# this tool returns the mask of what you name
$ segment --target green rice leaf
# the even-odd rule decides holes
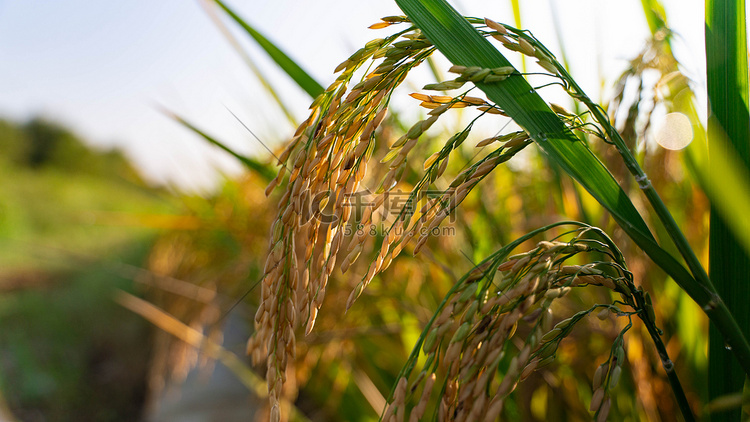
[[[213,4],[206,2],[201,2],[209,16],[217,27],[237,53],[245,62],[258,81],[277,104],[280,110],[286,117],[292,126],[296,128],[299,125],[294,116],[281,97],[281,96],[273,86],[264,73],[256,64],[252,57],[242,47],[239,42],[234,36],[224,22],[218,15]]]
[[[315,98],[324,91],[324,88],[295,62],[280,49],[238,15],[221,0],[214,0],[236,23],[240,25],[277,64],[289,76],[306,92],[313,98]]]
[[[209,143],[223,150],[231,155],[241,162],[247,169],[255,172],[267,182],[270,182],[275,176],[274,171],[268,166],[256,160],[238,153],[213,137],[202,131],[181,117],[168,111],[164,112],[182,125],[200,136]]]
[[[745,0],[706,0],[706,30],[707,88],[711,114],[709,121],[709,172],[723,171],[726,160],[717,160],[717,156],[735,157],[745,174],[750,166],[750,117],[748,113],[748,70],[745,7]],[[724,300],[746,338],[750,335],[750,309],[747,305],[747,299],[750,295],[750,257],[741,246],[739,233],[734,231],[731,223],[721,214],[722,204],[714,200],[712,204],[709,259],[710,275],[719,294]],[[731,351],[726,349],[724,339],[713,326],[709,336],[709,398],[713,399],[742,390],[746,378]],[[713,420],[740,420],[739,408],[729,411],[712,415]],[[743,206],[735,202],[732,207]]]
[[[697,302],[704,303],[710,299],[710,293],[696,282],[683,266],[657,243],[648,227],[628,197],[605,167],[583,142],[571,132],[523,77],[513,76],[504,81],[493,84],[477,83],[478,87],[528,133],[538,146],[569,175],[581,184],[609,212],[624,231]],[[395,0],[399,6],[441,52],[455,65],[491,68],[510,66],[508,60],[473,28],[470,24],[443,0]]]
[[[627,231],[638,231],[641,238],[653,240],[653,236],[627,196],[604,166],[588,148],[571,132],[523,77],[513,76],[501,83],[491,84],[477,83],[478,87],[528,133],[540,148],[597,199]],[[444,1],[412,0],[397,0],[398,4],[425,34],[453,64],[486,68],[510,66],[508,60],[486,40],[463,18]]]

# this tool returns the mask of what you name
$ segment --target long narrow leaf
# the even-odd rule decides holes
[[[665,11],[663,6],[659,0],[641,0],[643,11],[652,35],[666,26],[665,19]]]
[[[306,92],[313,98],[317,97],[325,89],[293,60],[280,49],[237,14],[221,0],[214,0],[233,20],[243,28],[274,61],[289,76]]]
[[[267,183],[275,177],[274,171],[269,166],[265,165],[258,161],[238,153],[213,137],[202,131],[181,117],[165,110],[165,113],[187,128],[194,132],[211,144],[223,150],[231,155],[241,162],[247,169],[254,171],[263,178]]]
[[[193,328],[186,325],[170,314],[142,299],[118,289],[115,294],[115,301],[122,306],[144,318],[164,331],[176,337],[222,363],[233,373],[244,386],[260,397],[265,397],[267,393],[263,380],[253,372],[251,368],[234,354]]]
[[[718,152],[722,155],[737,157],[740,165],[750,169],[750,117],[748,113],[748,64],[744,0],[706,0],[706,28],[707,88],[711,114],[709,121],[709,149],[712,158],[709,165],[710,170],[719,169],[722,163],[712,157]],[[750,258],[741,246],[736,234],[732,232],[731,227],[716,210],[718,204],[712,203],[711,226],[709,245],[710,276],[718,291],[746,337],[750,334],[750,309],[747,305],[747,300],[750,295]],[[731,352],[726,350],[724,338],[713,328],[709,336],[709,397],[713,399],[742,390],[745,378]],[[712,415],[713,420],[740,420],[740,411],[736,411]],[[728,142],[724,141],[717,133],[724,133]]]
[[[295,127],[299,124],[277,91],[249,54],[241,47],[239,42],[234,36],[217,14],[212,0],[203,0],[201,3],[211,19],[230,44],[249,67],[251,71],[258,81],[273,99],[292,126]]]
[[[594,196],[601,204],[607,208],[626,231],[638,231],[641,238],[653,241],[653,237],[645,223],[627,196],[604,166],[582,142],[570,131],[523,77],[514,76],[501,83],[493,84],[477,83],[482,90],[522,127],[530,134],[539,147]],[[503,55],[475,31],[473,27],[444,1],[410,0],[396,0],[400,7],[451,62],[458,65],[493,68],[511,65]]]
[[[236,376],[239,381],[257,396],[263,398],[268,394],[264,381],[240,358],[197,330],[185,324],[170,314],[150,303],[119,289],[115,294],[114,300],[123,307],[139,315],[159,328],[201,351],[211,358],[220,362]],[[285,403],[291,410],[291,421],[306,422],[310,421],[298,408],[291,403]]]

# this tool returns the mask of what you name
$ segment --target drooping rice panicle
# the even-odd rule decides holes
[[[279,158],[280,171],[267,190],[268,195],[288,173],[286,189],[280,200],[278,216],[273,228],[261,291],[261,303],[255,317],[256,331],[247,344],[254,363],[267,360],[267,380],[273,414],[278,414],[278,398],[287,373],[287,363],[294,358],[297,325],[304,324],[308,333],[312,330],[319,309],[322,304],[328,279],[333,272],[344,235],[342,228],[350,219],[352,210],[346,199],[356,193],[366,173],[367,163],[372,153],[376,130],[386,117],[388,96],[403,80],[409,69],[421,63],[433,50],[431,44],[412,29],[412,37],[393,43],[402,33],[369,42],[335,69],[342,74],[313,103],[309,117],[299,126],[292,140]],[[383,57],[382,63],[349,89],[354,73],[374,57]],[[401,162],[419,136],[437,118],[431,118],[412,133],[413,141],[401,148]],[[395,166],[386,178],[391,180],[385,190],[389,190],[405,167],[405,163]],[[361,252],[361,245],[353,247],[343,264],[345,270]],[[404,18],[390,17],[382,21],[388,24],[406,22]],[[298,261],[298,251],[296,245],[300,239],[304,247],[303,260]]]
[[[272,419],[280,418],[279,400],[288,372],[287,364],[295,358],[297,330],[302,327],[307,335],[313,330],[330,278],[337,265],[346,273],[367,250],[365,230],[346,240],[346,225],[352,223],[355,204],[350,203],[366,179],[378,138],[378,130],[387,117],[390,97],[411,70],[436,50],[417,28],[410,27],[396,34],[369,42],[337,67],[338,78],[312,104],[310,113],[279,158],[280,172],[269,185],[266,194],[283,185],[277,219],[273,226],[253,335],[247,346],[255,364],[265,360]],[[614,309],[612,305],[596,305],[552,326],[551,303],[584,286],[601,286],[621,294],[624,302],[635,311],[616,311],[616,315],[629,318],[636,314],[654,323],[643,293],[635,288],[618,251],[611,251],[612,262],[597,262],[585,265],[562,265],[570,257],[593,250],[584,238],[577,237],[570,241],[540,242],[534,250],[508,259],[501,253],[479,265],[455,286],[419,343],[428,363],[409,389],[410,369],[402,374],[389,401],[383,420],[417,420],[423,416],[437,382],[442,384],[437,413],[450,420],[493,420],[502,410],[505,399],[518,383],[552,360],[557,346],[579,320],[595,310]],[[500,145],[461,171],[438,197],[427,197],[427,189],[445,173],[452,153],[466,141],[475,121],[447,139],[441,148],[422,161],[425,173],[412,188],[405,205],[396,214],[366,272],[351,293],[345,307],[349,309],[376,275],[384,270],[412,242],[415,256],[426,244],[431,233],[440,226],[485,177],[532,142],[526,131],[494,136],[477,143],[477,147]],[[406,173],[411,155],[427,131],[451,108],[474,108],[481,117],[493,115],[505,116],[505,112],[487,100],[469,95],[469,90],[456,95],[410,94],[430,111],[389,146],[389,151],[380,161],[386,171],[373,199],[363,207],[359,225],[369,226]],[[537,59],[538,64],[568,89],[551,54],[529,34],[487,20],[483,21],[492,31],[485,34],[501,41],[505,47]],[[525,77],[510,66],[491,68],[452,66],[449,71],[458,77],[423,87],[427,90],[450,91],[474,84],[501,84],[509,78]],[[596,387],[592,410],[605,419],[610,403],[607,392],[617,384],[623,363],[614,347],[605,374],[607,381]],[[526,323],[534,325],[499,381],[494,375],[517,326]],[[602,133],[597,127],[586,129],[583,119],[553,105],[555,112],[564,117],[570,129]],[[409,21],[403,17],[389,17],[372,27],[385,27]],[[366,73],[355,82],[357,72]]]
[[[383,420],[415,420],[424,415],[426,391],[431,390],[437,381],[444,386],[435,406],[439,420],[469,421],[476,420],[494,421],[501,414],[505,400],[518,384],[553,360],[559,343],[575,328],[576,324],[593,313],[603,319],[613,315],[630,320],[634,315],[649,316],[646,294],[635,286],[619,251],[606,249],[615,246],[610,242],[596,242],[583,234],[592,230],[583,226],[568,242],[557,240],[540,242],[530,251],[509,257],[505,248],[482,262],[455,284],[425,329],[400,376],[399,384],[406,384],[414,369],[419,355],[423,354],[425,363],[406,395],[397,386],[389,406],[409,409],[402,419],[388,413]],[[621,376],[625,360],[623,336],[631,326],[629,321],[613,344],[609,359],[596,369],[592,385],[594,392],[590,408],[597,420],[606,420],[611,404],[609,392],[615,388]],[[619,294],[623,300],[618,304],[599,304],[553,324],[552,303],[585,286],[601,286]],[[530,326],[507,367],[497,374],[501,362],[512,347],[508,341],[516,335],[518,324]],[[582,265],[568,265],[566,261],[589,252],[606,253],[613,261],[596,261]],[[632,308],[625,312],[621,306]]]

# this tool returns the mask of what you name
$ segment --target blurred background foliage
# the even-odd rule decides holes
[[[98,421],[177,420],[158,416],[166,388],[189,377],[194,367],[204,368],[209,379],[213,366],[207,354],[111,301],[118,288],[137,295],[234,352],[245,362],[243,344],[250,332],[246,325],[230,338],[223,330],[229,321],[252,321],[277,196],[264,197],[271,161],[254,163],[243,176],[226,180],[212,195],[198,196],[146,186],[128,160],[116,151],[94,151],[65,128],[42,118],[20,123],[0,120],[0,375],[6,418],[27,421],[94,420]],[[657,320],[695,412],[706,402],[707,319],[679,287],[640,252],[591,198],[540,155],[530,150],[517,164],[499,167],[465,201],[456,216],[454,236],[433,237],[418,259],[402,253],[385,273],[380,274],[348,313],[343,312],[346,300],[369,261],[361,258],[345,276],[336,270],[314,331],[299,342],[294,380],[285,394],[305,418],[317,421],[377,421],[387,395],[422,328],[453,283],[477,261],[526,232],[561,219],[576,219],[604,228],[624,251],[636,281],[654,296]],[[670,50],[666,16],[648,20],[653,33],[640,56],[633,58],[604,104],[705,264],[707,260],[708,201],[692,177],[683,153],[657,148],[646,136],[654,110],[684,110],[691,100],[691,83],[682,73]],[[510,421],[589,421],[590,380],[622,326],[591,319],[564,341],[554,364],[536,372],[516,390],[505,412]],[[622,381],[613,394],[612,420],[679,421],[673,397],[646,330],[638,322],[626,337],[627,363]],[[592,140],[592,147],[637,202],[639,193],[609,145]],[[556,313],[560,320],[591,304],[609,302],[603,291],[588,289],[570,297]],[[410,124],[395,109],[379,135],[379,158]],[[455,175],[474,154],[473,144],[492,134],[475,131],[446,173]],[[420,179],[423,163],[414,161],[406,172],[404,192]],[[441,133],[418,144],[425,158],[445,140]],[[263,405],[242,401],[260,421],[266,414]],[[648,220],[661,239],[667,239],[655,217]],[[376,170],[366,185],[374,188],[383,175]],[[363,254],[373,258],[378,250],[365,250]],[[471,117],[458,114],[457,125]],[[260,380],[264,369],[256,368]]]
[[[24,123],[0,121],[0,319],[3,329],[0,335],[0,384],[8,406],[20,420],[69,420],[77,415],[89,420],[120,420],[138,418],[145,398],[145,378],[150,352],[150,327],[127,311],[112,305],[110,297],[115,287],[133,290],[131,265],[140,265],[148,255],[157,231],[137,222],[138,216],[175,209],[176,203],[161,190],[145,186],[128,160],[117,151],[94,151],[67,129],[52,122],[38,118]]]

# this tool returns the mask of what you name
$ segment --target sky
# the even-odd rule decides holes
[[[65,124],[96,148],[121,148],[151,182],[207,193],[225,175],[236,174],[241,168],[232,158],[208,145],[166,116],[160,109],[174,111],[242,153],[265,157],[266,151],[231,113],[271,148],[286,140],[294,131],[211,18],[203,0],[143,0],[113,1],[91,0],[0,0],[0,117],[21,121],[39,115]],[[231,7],[286,52],[324,86],[333,81],[332,69],[363,44],[386,33],[366,29],[381,17],[401,13],[393,1],[293,0],[259,1],[226,0]],[[600,96],[600,73],[611,82],[643,46],[649,32],[638,0],[525,0],[521,2],[523,25],[555,52],[559,50],[552,17],[554,11],[562,27],[562,37],[571,60],[572,74],[593,99]],[[679,35],[674,48],[688,75],[705,90],[705,63],[703,57],[703,1],[664,0],[670,25]],[[219,14],[277,90],[298,120],[304,120],[310,99],[275,67],[224,15]],[[448,0],[462,13],[513,24],[509,1]]]

